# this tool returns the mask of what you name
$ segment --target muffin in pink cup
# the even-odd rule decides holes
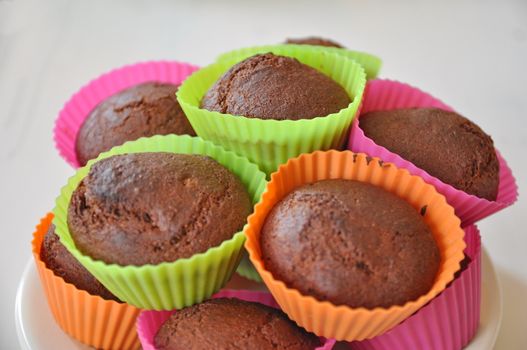
[[[139,316],[137,320],[137,330],[141,344],[144,350],[157,350],[154,344],[154,339],[162,326],[177,310],[172,311],[143,311]],[[237,299],[246,302],[262,304],[272,308],[279,309],[278,305],[270,293],[260,291],[238,290],[222,290],[214,295],[212,298],[220,301]],[[321,344],[313,348],[319,350],[329,350],[333,348],[336,340],[328,340],[320,338],[315,342]],[[260,331],[265,333],[264,326]],[[209,318],[214,316],[209,313]],[[272,330],[272,328],[266,330]],[[310,335],[312,338],[314,335]]]
[[[60,112],[55,124],[54,135],[55,144],[61,156],[74,168],[78,168],[101,153],[127,141],[131,141],[144,136],[153,136],[159,134],[186,134],[195,135],[194,131],[180,107],[175,96],[178,87],[186,77],[199,68],[190,64],[173,61],[149,61],[121,67],[104,74],[90,82],[73,95]]]
[[[353,123],[347,148],[355,152],[363,152],[406,169],[412,174],[420,176],[446,197],[448,202],[454,207],[464,226],[474,223],[514,203],[517,198],[517,187],[511,171],[503,158],[493,145],[491,138],[472,122],[454,112],[452,108],[428,94],[407,84],[394,81],[377,79],[370,81],[367,85],[360,115]],[[447,147],[438,147],[440,143],[445,143]],[[463,166],[457,160],[463,158]],[[426,144],[424,148],[420,148],[419,144]],[[462,147],[455,142],[463,143]],[[421,127],[416,126],[421,122]]]
[[[476,333],[479,325],[481,296],[481,240],[478,228],[474,224],[465,228],[465,241],[467,245],[465,252],[465,259],[462,263],[462,270],[453,282],[439,295],[413,315],[387,332],[371,339],[347,343],[352,350],[382,350],[386,349],[395,350],[411,349],[434,350],[458,350],[463,348],[472,340]]]

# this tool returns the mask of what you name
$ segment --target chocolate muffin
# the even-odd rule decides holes
[[[320,345],[320,341],[313,335],[300,328],[281,311],[258,303],[249,302],[237,299],[220,298],[210,300],[183,309],[174,313],[161,327],[155,337],[154,341],[156,348],[160,350],[215,349],[257,349],[261,350],[270,349],[311,350]]]
[[[288,38],[285,43],[289,44],[312,45],[329,47],[344,48],[342,45],[332,40],[311,36],[313,37],[297,38]]]
[[[78,160],[81,165],[85,165],[90,159],[94,159],[102,152],[106,151],[127,141],[135,140],[141,137],[147,137],[156,135],[177,134],[184,134],[195,135],[194,131],[178,103],[175,96],[178,86],[170,84],[150,82],[131,87],[114,95],[97,105],[84,122],[79,131],[76,141],[76,151]]]
[[[244,186],[237,177],[216,161],[206,156],[158,152],[117,155],[103,159],[95,163],[73,193],[68,210],[68,226],[74,242],[80,251],[96,260],[124,265],[158,264],[192,256],[219,245],[242,229],[252,209],[251,199]]]
[[[319,300],[325,300],[337,305],[371,308],[402,305],[427,293],[433,285],[440,264],[440,254],[431,232],[418,212],[404,200],[378,187],[358,181],[336,179],[320,181],[302,186],[289,193],[271,210],[262,228],[260,240],[264,264],[274,277],[305,295],[310,295]]]
[[[349,105],[350,99],[345,90],[337,83],[315,69],[301,63],[294,58],[279,56],[269,53],[253,56],[235,65],[224,74],[208,91],[201,101],[201,108],[222,113],[254,118],[282,120],[287,119],[295,120],[300,119],[309,119],[326,116],[339,111]]]
[[[62,278],[68,283],[74,284],[77,288],[85,291],[92,295],[96,295],[108,300],[120,301],[111,293],[90,273],[78,262],[60,242],[59,238],[55,232],[55,228],[52,224],[47,232],[41,245],[40,256],[46,267],[52,270],[54,274]]]
[[[464,270],[465,271],[467,269],[472,260],[468,255],[465,255],[464,259],[460,262],[460,270],[457,271],[454,275],[454,280],[460,277]],[[454,282],[453,280],[450,284]]]
[[[387,111],[378,111],[366,113],[359,118],[360,126],[364,133],[376,143],[399,155],[440,180],[458,189],[481,198],[489,200],[496,200],[499,182],[499,164],[491,137],[482,131],[476,124],[456,113],[434,108],[412,108]]]

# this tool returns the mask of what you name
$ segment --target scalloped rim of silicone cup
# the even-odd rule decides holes
[[[40,251],[42,243],[37,247],[36,243],[37,237],[38,232],[41,227],[43,230],[45,225],[47,230],[52,223],[52,220],[54,216],[53,213],[49,212],[45,216],[41,218],[39,223],[36,226],[32,235],[31,246],[32,244],[32,251],[35,263],[42,266],[46,271],[53,274],[53,279],[57,280],[66,285],[70,286],[75,289],[77,293],[83,294],[87,297],[91,299],[97,300],[97,302],[102,302],[112,304],[116,304],[120,306],[124,305],[135,308],[140,311],[140,309],[130,304],[120,301],[112,300],[108,300],[103,298],[98,295],[91,294],[84,290],[78,288],[73,284],[66,281],[61,277],[55,274],[53,270],[49,269],[45,264],[41,258]]]
[[[442,205],[449,209],[454,220],[459,221],[459,229],[463,234],[459,239],[461,240],[462,248],[456,255],[457,267],[440,286],[435,294],[431,294],[437,281],[436,280],[428,293],[419,297],[418,299],[409,301],[402,305],[394,305],[388,308],[376,307],[372,309],[368,309],[363,307],[354,308],[344,305],[336,305],[328,301],[323,300],[319,300],[312,296],[301,294],[298,290],[289,287],[282,281],[274,278],[271,272],[264,267],[262,260],[255,257],[257,251],[251,246],[251,242],[248,238],[245,243],[245,247],[249,253],[251,261],[261,275],[263,280],[269,280],[276,287],[281,289],[291,297],[306,301],[313,302],[319,305],[326,305],[332,308],[334,311],[339,310],[364,314],[381,314],[393,310],[401,311],[411,306],[418,304],[423,306],[445,289],[448,284],[454,279],[454,275],[460,268],[460,263],[464,256],[464,250],[466,246],[463,239],[464,232],[461,226],[461,222],[454,213],[454,209],[447,203],[445,197],[441,194],[437,192],[433,186],[424,182],[422,178],[410,174],[406,169],[397,167],[392,163],[383,163],[390,164],[405,176],[409,176],[416,179],[426,187],[432,187]],[[369,156],[364,153],[358,153],[347,150],[343,151],[330,150],[328,151],[317,151],[290,159],[287,163],[283,164],[273,173],[260,200],[255,206],[254,212],[248,217],[248,224],[244,227],[244,232],[250,229],[251,223],[256,215],[258,210],[269,195],[268,188],[289,166],[303,158],[310,157],[314,158],[318,155],[322,154],[339,153],[344,153],[363,155],[368,158]],[[382,160],[377,157],[370,157],[374,161]],[[255,246],[259,243],[254,242]],[[260,236],[258,232],[258,241]],[[446,264],[443,260],[441,263]],[[304,184],[308,183],[307,180]]]
[[[58,151],[60,156],[75,169],[81,167],[79,163],[75,151],[75,162],[72,162],[63,150],[58,141],[58,135],[63,132],[60,128],[61,123],[69,119],[68,112],[73,109],[75,105],[82,101],[91,105],[87,109],[92,110],[99,104],[109,97],[125,89],[147,82],[156,82],[177,84],[179,85],[193,72],[199,69],[199,66],[190,63],[170,60],[150,60],[129,64],[115,68],[108,71],[91,80],[74,93],[62,107],[54,123],[53,132],[53,138],[55,147]],[[165,79],[167,78],[152,79],[150,74],[159,73],[152,69],[155,66],[168,65],[178,65],[178,68],[186,67],[190,73],[180,80]],[[126,83],[119,89],[112,90],[96,99],[95,100],[93,91],[98,84],[106,84],[106,86],[111,86],[110,81],[117,80],[124,81],[126,77]],[[83,122],[80,123],[77,130],[74,129],[75,139],[84,121],[88,117],[89,112],[83,116]],[[144,75],[130,74],[133,70],[139,68],[144,68]]]
[[[239,56],[215,62],[196,71],[187,78],[181,85],[176,94],[179,104],[192,111],[194,115],[196,110],[200,110],[215,118],[220,117],[234,123],[241,122],[245,123],[256,129],[280,127],[284,128],[291,127],[302,127],[307,124],[322,121],[330,124],[335,118],[340,118],[343,111],[351,110],[355,110],[352,120],[355,118],[362,99],[366,84],[366,74],[362,66],[350,59],[337,53],[329,53],[312,47],[308,45],[276,45],[259,47],[255,52],[247,52],[245,56]],[[297,58],[296,53],[291,54],[290,51],[295,49],[304,53],[317,54],[323,53],[337,57],[338,60],[347,60],[351,66],[357,66],[357,72],[360,74],[357,88],[358,92],[352,96],[349,95],[352,92],[345,89],[349,96],[352,100],[348,106],[335,113],[310,119],[286,120],[281,120],[252,118],[222,113],[199,108],[199,103],[208,90],[214,82],[205,89],[198,102],[196,103],[187,100],[187,94],[188,86],[194,86],[196,80],[201,80],[204,75],[212,75],[217,79],[236,64],[251,56],[261,53],[270,52],[278,55]],[[255,140],[248,136],[240,135],[238,142],[258,143],[261,142],[273,142],[269,139]],[[188,118],[192,125],[192,118]],[[316,69],[320,72],[319,68],[311,67]]]
[[[163,262],[159,264],[129,265],[124,266],[113,263],[107,264],[100,260],[96,260],[78,250],[69,231],[67,224],[67,211],[61,219],[60,212],[60,203],[65,203],[64,207],[67,209],[73,192],[77,186],[87,174],[94,163],[102,159],[107,158],[113,155],[135,153],[167,152],[165,151],[145,150],[144,143],[154,145],[155,141],[165,138],[185,139],[189,142],[195,142],[203,144],[219,153],[223,157],[228,157],[238,162],[245,163],[247,167],[251,168],[254,173],[252,182],[260,178],[259,184],[254,193],[251,193],[249,188],[246,188],[252,198],[253,204],[259,199],[266,183],[266,178],[264,173],[260,171],[257,165],[231,151],[226,150],[222,147],[197,137],[193,137],[186,135],[172,135],[158,135],[148,138],[144,137],[133,141],[129,141],[106,152],[101,153],[97,158],[89,161],[86,166],[79,168],[75,174],[69,178],[67,184],[61,188],[60,195],[57,197],[53,211],[54,217],[52,222],[56,228],[56,232],[59,237],[61,242],[74,256],[84,266],[87,264],[95,268],[109,270],[113,273],[121,274],[127,271],[134,271],[139,272],[149,270],[155,270],[163,266],[172,265],[184,265],[189,264],[198,259],[212,255],[217,251],[223,250],[225,246],[234,244],[240,241],[244,242],[245,238],[243,230],[233,234],[232,238],[224,241],[218,246],[212,247],[204,252],[195,254],[188,258],[181,259],[171,262]],[[143,150],[137,149],[128,149],[134,146]],[[221,164],[224,165],[220,161],[213,157]],[[64,225],[65,231],[61,231]],[[60,218],[63,222],[58,222]],[[243,249],[243,242],[241,246]]]
[[[365,344],[371,341],[381,341],[383,346],[387,346],[394,341],[387,339],[386,341],[382,336],[387,336],[396,331],[401,331],[399,327],[407,327],[408,323],[413,321],[420,322],[427,321],[419,315],[432,303],[440,303],[443,294],[446,290],[454,288],[461,288],[465,285],[459,285],[458,281],[460,277],[454,279],[442,292],[406,319],[386,332],[373,338],[356,341],[348,342],[348,346],[352,347],[352,344],[356,342]],[[476,224],[473,224],[463,227],[464,232],[471,230],[474,236],[473,241],[473,246],[470,247],[470,253],[465,253],[469,248],[468,244],[463,253],[470,258],[466,268],[461,273],[461,275],[470,268],[476,268],[474,265],[478,259],[481,263],[481,254],[482,250],[481,235],[480,231]],[[465,291],[464,298],[469,297]],[[482,269],[480,268],[475,271],[479,271]],[[419,317],[419,321],[415,319]],[[480,285],[475,288],[480,288]],[[475,337],[476,331],[473,336]],[[480,284],[481,280],[479,280]]]
[[[330,52],[334,52],[351,59],[355,61],[363,67],[366,74],[367,80],[374,79],[377,77],[382,67],[383,63],[381,58],[367,52],[351,50],[344,48],[329,47],[316,45],[296,44],[279,44],[282,45],[286,45],[305,46],[320,50],[324,50]],[[263,45],[261,46],[257,46],[245,48],[237,49],[221,54],[216,58],[216,62],[228,61],[233,54],[240,54],[247,50],[251,50],[252,51],[266,48],[273,45]],[[366,62],[366,64],[360,63],[362,62]]]
[[[280,307],[270,292],[264,291],[244,290],[222,289],[211,296],[209,299],[222,298],[234,298],[246,301],[260,303],[273,308],[280,310]],[[155,347],[144,333],[144,330],[142,324],[146,322],[145,318],[148,313],[170,313],[169,317],[179,310],[174,310],[167,311],[143,310],[138,316],[136,322],[136,327],[137,333],[142,345],[142,340],[148,341],[148,346],[155,348]],[[332,348],[336,342],[336,340],[317,336],[320,340],[322,344],[313,350],[328,350]],[[265,297],[273,299],[271,303],[263,303],[259,300]],[[246,297],[250,295],[251,299]]]
[[[516,202],[518,197],[518,188],[516,180],[513,175],[511,170],[507,163],[498,150],[494,148],[498,159],[500,168],[499,171],[500,182],[505,175],[510,174],[514,182],[515,192],[511,201],[504,202],[499,200],[500,194],[498,191],[497,201],[490,201],[484,198],[481,198],[458,189],[449,184],[445,183],[439,179],[431,175],[426,171],[416,166],[411,162],[403,158],[397,154],[376,143],[370,138],[366,136],[364,132],[360,127],[360,117],[363,112],[362,109],[357,117],[353,120],[348,140],[348,145],[351,145],[351,139],[355,133],[361,138],[369,142],[369,147],[376,148],[381,152],[390,154],[398,161],[406,165],[404,167],[413,173],[418,172],[422,172],[425,177],[428,176],[427,182],[433,180],[438,182],[442,190],[454,191],[464,196],[468,199],[475,201],[479,201],[490,204],[495,202],[502,210]],[[413,90],[420,93],[424,96],[428,97],[431,101],[427,107],[434,107],[448,111],[455,112],[455,110],[430,94],[412,85],[395,80],[387,79],[375,79],[367,83],[362,106],[363,109],[367,98],[368,84],[387,84]],[[478,219],[473,222],[462,222],[463,226],[469,225],[479,221],[488,216]],[[409,105],[405,108],[420,107],[426,107],[422,105],[417,106]],[[373,111],[386,109],[372,109],[367,112]]]

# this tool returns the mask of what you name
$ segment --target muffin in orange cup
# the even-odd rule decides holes
[[[141,309],[115,300],[111,294],[101,286],[94,282],[92,287],[107,298],[106,299],[98,295],[93,295],[84,290],[78,288],[73,284],[67,282],[46,265],[41,255],[42,246],[47,233],[51,229],[52,214],[48,213],[40,222],[33,233],[32,248],[33,256],[50,309],[58,325],[68,334],[82,343],[100,349],[139,349],[140,345],[135,328],[135,321]],[[57,241],[52,244],[61,244]]]
[[[464,233],[452,207],[448,205],[444,197],[437,192],[434,187],[425,183],[422,179],[379,159],[349,152],[328,151],[324,152],[318,151],[291,159],[273,174],[261,199],[250,217],[244,231],[247,237],[246,246],[251,260],[268,288],[280,306],[295,322],[309,331],[323,337],[349,341],[367,339],[386,332],[411,315],[441,292],[454,279],[454,275],[460,268],[460,262],[464,257]],[[287,195],[301,186],[329,179],[353,180],[369,184],[382,189],[404,200],[421,215],[439,252],[439,259],[437,271],[428,291],[403,303],[379,307],[350,306],[344,303],[332,303],[326,299],[313,297],[314,292],[300,292],[276,277],[277,273],[272,273],[264,260],[261,239],[262,230],[271,211]],[[334,248],[334,242],[322,243],[312,250],[327,250],[330,245]],[[351,284],[347,293],[352,293],[355,287]],[[321,268],[317,273],[323,270],[328,274],[328,269]]]

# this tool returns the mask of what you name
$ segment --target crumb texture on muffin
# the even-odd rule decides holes
[[[215,349],[261,349],[312,350],[321,344],[318,338],[312,334],[300,328],[282,312],[262,304],[249,302],[231,298],[220,298],[206,301],[200,304],[185,308],[174,313],[161,327],[156,335],[154,340],[156,348],[160,350]]]
[[[201,108],[222,113],[255,118],[280,120],[289,119],[308,119],[326,116],[339,111],[349,105],[350,99],[345,90],[337,83],[315,69],[301,63],[294,58],[279,56],[269,53],[253,56],[233,66],[213,85],[202,99]]]
[[[466,118],[456,113],[434,108],[412,108],[387,111],[378,111],[366,113],[360,117],[360,126],[364,133],[376,143],[399,155],[443,182],[449,184],[458,189],[481,198],[496,200],[499,183],[499,164],[491,137],[484,132],[481,128]]]
[[[332,40],[324,38],[313,36],[309,36],[311,37],[297,38],[288,38],[285,43],[289,44],[312,45],[329,47],[344,48],[342,45]]]
[[[196,135],[193,128],[180,107],[175,95],[178,86],[170,84],[150,82],[134,86],[109,97],[94,108],[81,127],[77,136],[76,143],[77,157],[81,165],[86,164],[88,160],[96,158],[99,154],[125,142],[155,135],[178,134]]]
[[[428,292],[434,282],[440,262],[440,254],[432,233],[418,212],[404,200],[378,187],[357,181],[336,179],[320,181],[302,186],[289,193],[272,209],[263,226],[260,239],[264,264],[277,280],[282,280],[287,286],[299,290],[302,294],[313,296],[319,300],[326,300],[338,305],[369,308],[401,305]]]
[[[123,265],[157,264],[166,261],[170,262],[182,258],[187,258],[219,245],[242,229],[252,209],[251,199],[244,186],[236,176],[216,161],[206,156],[158,152],[119,155],[110,157],[93,164],[88,174],[73,193],[68,210],[68,226],[74,242],[80,251],[96,260]]]
[[[54,226],[50,225],[49,229],[45,236],[41,246],[40,257],[46,266],[54,272],[54,274],[64,279],[65,282],[75,285],[77,288],[85,291],[92,295],[96,295],[104,298],[102,299],[120,301],[110,292],[90,273],[82,266],[60,242],[60,238],[56,235]]]

